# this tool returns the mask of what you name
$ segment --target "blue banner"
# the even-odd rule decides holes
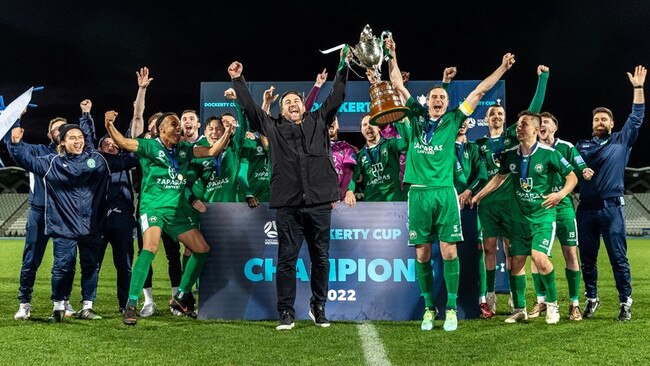
[[[348,81],[347,86],[345,100],[339,111],[339,123],[341,132],[360,132],[360,119],[369,112],[369,92],[370,84],[366,81]],[[231,82],[201,82],[201,105],[200,112],[202,121],[213,115],[219,115],[225,112],[235,113],[232,102],[225,99],[223,95],[225,90],[233,86]],[[489,132],[485,116],[488,108],[499,100],[505,108],[505,81],[501,80],[483,97],[473,114],[468,119],[470,129],[468,133],[469,140],[473,141]],[[275,87],[275,92],[281,95],[287,91],[294,91],[303,92],[306,97],[313,85],[313,82],[286,82],[271,81],[267,82],[249,82],[248,86],[255,101],[261,106],[263,92],[272,85]],[[480,81],[476,80],[460,80],[451,82],[449,89],[450,101],[450,109],[461,103]],[[439,85],[441,81],[409,81],[407,86],[411,94],[423,104],[429,89],[434,85]],[[330,92],[332,83],[327,81],[322,87],[313,109],[318,108]],[[278,102],[274,102],[272,108],[272,115],[279,114]]]
[[[406,320],[421,319],[424,306],[415,277],[415,249],[407,246],[408,239],[406,202],[360,202],[352,209],[340,204],[332,212],[329,287],[327,309],[328,317],[333,320]],[[199,319],[278,319],[275,275],[276,271],[278,242],[274,211],[265,204],[252,209],[243,203],[207,203],[208,210],[201,218],[201,231],[212,249],[200,279]],[[461,267],[460,287],[458,299],[458,314],[461,319],[478,317],[478,254],[475,210],[462,210],[465,241],[458,244]],[[297,319],[308,319],[309,301],[311,294],[309,279],[310,260],[304,243],[297,264],[297,295],[295,307]],[[438,244],[433,244],[432,253],[436,306],[444,313],[446,298],[441,257]]]

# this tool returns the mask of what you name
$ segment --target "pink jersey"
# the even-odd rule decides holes
[[[345,198],[345,193],[353,175],[354,166],[357,164],[356,155],[358,151],[354,146],[344,141],[337,140],[331,142],[331,151],[334,162],[335,169],[337,173],[339,185],[341,192],[341,199]]]

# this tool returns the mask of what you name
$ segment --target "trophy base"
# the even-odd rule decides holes
[[[371,100],[370,105],[370,115],[371,115],[369,123],[376,126],[381,126],[393,123],[402,119],[407,116],[409,109],[405,107],[399,95],[390,82],[386,81],[381,81],[372,85],[369,91]]]

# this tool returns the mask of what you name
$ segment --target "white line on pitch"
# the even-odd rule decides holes
[[[374,326],[370,322],[357,325],[357,327],[361,341],[366,362],[367,365],[380,366],[390,366],[391,364],[387,356],[382,342]]]

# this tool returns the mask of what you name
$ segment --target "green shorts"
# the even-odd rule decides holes
[[[482,201],[478,207],[478,216],[480,220],[483,232],[483,238],[490,238],[499,237],[510,238],[511,217],[510,213],[513,211],[514,197],[513,200],[506,200]]]
[[[557,222],[557,237],[560,242],[562,246],[578,246],[578,237],[576,219],[575,212],[572,207],[567,207],[557,211],[556,224]]]
[[[463,240],[459,206],[455,189],[451,187],[435,188],[411,186],[408,195],[408,212],[409,246],[431,243],[437,240],[449,243],[455,243]]]
[[[192,229],[198,229],[199,222],[194,219],[190,210],[184,208],[174,210],[168,209],[164,209],[141,211],[140,222],[143,234],[150,227],[154,226],[159,227],[176,241],[178,236]]]
[[[535,250],[544,253],[550,257],[556,231],[556,222],[551,222],[533,223],[527,222],[513,221],[512,225],[510,241],[509,256],[526,256],[531,255],[531,250]]]

